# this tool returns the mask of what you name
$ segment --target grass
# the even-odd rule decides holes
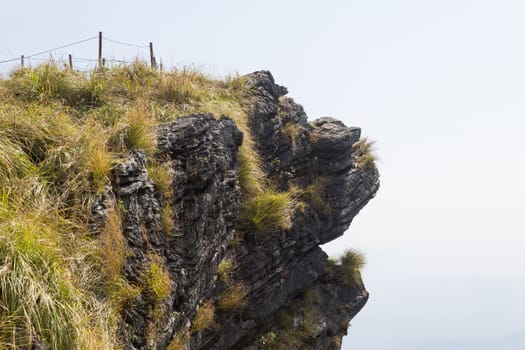
[[[232,260],[228,258],[222,260],[218,267],[217,272],[219,281],[224,282],[222,283],[228,284],[229,280],[230,280],[231,274],[235,266]]]
[[[144,150],[147,155],[151,155],[154,153],[156,146],[156,139],[154,131],[154,127],[156,123],[155,119],[148,115],[144,106],[139,105],[126,111],[123,117],[113,126],[108,143],[113,150],[121,153],[127,150],[141,149]]]
[[[163,233],[167,236],[175,236],[177,235],[176,230],[176,226],[175,222],[173,218],[173,211],[171,206],[168,202],[167,204],[165,204],[161,211],[161,217],[162,229]]]
[[[340,257],[340,261],[342,265],[343,266],[347,269],[358,270],[362,268],[366,263],[366,259],[362,253],[354,249],[349,249]]]
[[[231,76],[222,81],[212,79],[193,69],[173,70],[162,74],[143,63],[137,62],[128,66],[114,67],[87,74],[72,72],[52,64],[20,69],[0,81],[0,304],[0,348],[29,348],[37,340],[55,348],[94,349],[118,349],[115,333],[119,310],[143,292],[157,302],[170,293],[169,276],[160,258],[152,256],[140,286],[131,285],[121,276],[127,251],[121,228],[122,207],[110,208],[106,225],[98,237],[92,236],[88,226],[93,201],[109,183],[113,165],[123,159],[129,150],[142,149],[148,156],[148,171],[163,202],[162,218],[164,232],[172,232],[174,225],[169,202],[173,194],[173,181],[170,165],[154,159],[156,124],[172,121],[184,114],[212,112],[217,118],[223,114],[232,118],[245,136],[238,155],[244,224],[259,231],[289,228],[294,200],[290,194],[271,191],[249,128],[250,92],[242,77]],[[220,305],[226,309],[242,305],[246,291],[241,283],[229,288]]]
[[[87,287],[89,280],[97,279],[96,271],[89,266],[90,250],[94,250],[93,244],[81,236],[74,239],[68,234],[78,229],[76,224],[61,217],[60,211],[53,207],[44,193],[28,186],[28,182],[21,182],[19,186],[26,185],[26,192],[22,194],[18,188],[7,190],[2,183],[0,195],[0,260],[2,264],[0,273],[0,348],[12,349],[32,346],[36,340],[41,341],[55,349],[75,348],[80,349],[89,349],[93,348],[110,349],[114,346],[110,329],[111,315],[103,301],[99,301]]]
[[[153,162],[147,166],[149,178],[154,182],[155,188],[157,193],[161,196],[167,199],[171,199],[173,195],[173,171],[169,162],[160,163],[158,162]]]
[[[294,211],[294,207],[292,197],[289,192],[276,192],[268,189],[268,191],[254,197],[246,202],[239,219],[241,228],[246,231],[254,230],[256,232],[265,232],[279,230],[286,230],[290,228],[292,224],[291,219]]]
[[[318,211],[327,214],[331,213],[331,208],[326,198],[326,189],[327,181],[325,177],[318,177],[302,191],[306,195],[308,202]]]
[[[346,285],[353,286],[359,285],[361,280],[360,273],[360,269],[366,264],[366,260],[364,255],[358,251],[354,249],[348,249],[339,259],[341,267],[339,279],[340,278]]]
[[[370,141],[366,138],[363,138],[353,144],[352,148],[354,153],[354,161],[358,168],[362,170],[377,169],[375,164],[378,158],[375,154],[375,141]]]
[[[170,282],[169,274],[164,265],[161,258],[155,255],[151,255],[149,258],[149,265],[143,276],[144,288],[148,295],[153,298],[154,301],[160,301],[166,298],[169,294],[171,289]]]
[[[309,289],[302,293],[287,306],[283,307],[273,316],[268,320],[266,332],[259,337],[258,342],[260,349],[267,350],[301,349],[311,347],[309,342],[317,332],[317,322],[319,318],[320,310],[320,304],[317,295],[313,289]]]
[[[127,246],[122,229],[122,220],[119,207],[117,206],[111,207],[110,205],[108,212],[104,228],[100,234],[99,242],[99,246],[102,268],[105,280],[111,283],[116,280],[120,279],[122,270],[124,266],[127,250]]]
[[[196,314],[193,320],[192,326],[190,330],[193,334],[201,331],[205,329],[213,327],[215,323],[214,319],[215,317],[215,307],[211,301],[206,301],[199,309]]]
[[[92,106],[97,105],[103,102],[104,90],[103,81],[97,77],[94,73],[87,77],[80,73],[72,73],[67,70],[60,68],[52,63],[46,63],[33,69],[29,68],[23,68],[14,72],[6,83],[7,90],[19,100],[26,102],[31,102],[36,101],[47,104],[55,102],[59,102],[66,105],[75,106]]]
[[[283,128],[282,133],[288,137],[289,137],[292,142],[292,145],[295,145],[295,143],[300,131],[300,127],[299,124],[292,122],[288,122]]]
[[[189,350],[189,335],[187,331],[180,331],[173,339],[169,344],[166,349],[167,350]]]
[[[233,311],[241,309],[246,303],[245,299],[247,294],[247,287],[241,282],[235,284],[227,289],[219,296],[218,301],[218,305],[219,309],[227,311]]]
[[[21,178],[37,174],[37,168],[31,161],[26,153],[22,150],[20,146],[12,142],[8,139],[4,135],[0,134],[0,182],[5,183],[14,178]]]

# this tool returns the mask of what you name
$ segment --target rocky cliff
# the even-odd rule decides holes
[[[157,149],[154,155],[169,172],[169,195],[163,195],[148,172],[146,155],[140,150],[129,153],[127,158],[113,170],[111,182],[93,209],[94,227],[101,227],[108,216],[108,208],[120,207],[123,212],[123,234],[129,250],[126,256],[124,274],[129,283],[138,285],[152,267],[161,274],[152,278],[164,279],[167,290],[161,293],[152,289],[130,298],[123,309],[119,333],[126,349],[338,349],[351,319],[366,303],[368,296],[357,270],[347,279],[341,265],[327,262],[327,256],[319,246],[341,236],[348,228],[352,220],[375,194],[379,186],[378,173],[374,165],[361,159],[367,156],[359,146],[361,130],[331,118],[323,118],[309,122],[302,107],[286,96],[287,89],[274,83],[271,73],[262,71],[245,76],[251,92],[248,125],[269,190],[275,195],[286,193],[290,201],[288,207],[279,209],[289,222],[285,225],[264,225],[264,211],[271,211],[272,202],[250,203],[249,194],[243,192],[239,184],[239,149],[246,137],[229,117],[206,114],[189,114],[157,128]],[[262,216],[258,222],[251,210]]]
[[[371,145],[356,127],[349,127],[330,117],[309,121],[302,107],[286,96],[287,89],[275,83],[271,73],[263,71],[217,81],[191,69],[158,71],[138,61],[128,66],[102,67],[88,74],[49,64],[14,71],[7,79],[0,78],[0,349],[59,349],[212,350],[241,349],[339,349],[351,319],[369,298],[358,271],[364,262],[361,254],[350,249],[338,260],[329,259],[319,246],[341,236],[380,187]]]

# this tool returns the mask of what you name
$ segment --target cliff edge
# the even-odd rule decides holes
[[[328,117],[309,121],[302,107],[287,96],[287,88],[277,85],[269,72],[261,71],[239,78],[235,102],[243,108],[231,107],[230,95],[217,88],[211,100],[195,99],[194,108],[185,108],[185,96],[172,92],[155,95],[155,104],[144,105],[144,96],[136,97],[130,87],[112,90],[111,95],[132,100],[139,105],[134,112],[122,112],[128,123],[125,127],[114,121],[108,124],[113,133],[104,142],[118,157],[99,180],[91,170],[85,181],[98,182],[91,201],[86,201],[85,238],[96,245],[100,253],[92,260],[99,277],[91,286],[80,287],[112,311],[106,326],[111,331],[93,336],[113,338],[102,343],[127,349],[253,349],[339,349],[351,319],[361,310],[368,298],[359,271],[362,259],[357,252],[350,251],[338,261],[330,260],[319,246],[343,235],[359,212],[379,189],[379,177],[369,143],[361,137],[361,130]],[[26,347],[31,349],[82,348],[81,341],[68,346],[49,331],[27,327]],[[129,141],[136,111],[157,115],[147,137],[154,138],[154,144]],[[74,102],[80,97],[58,92],[60,106],[79,115],[87,109],[95,114],[110,103],[97,95],[87,95],[88,107],[79,108]],[[70,208],[78,202],[77,194],[64,198],[61,206]],[[0,285],[2,305],[9,305],[10,296]],[[39,166],[47,159],[47,149],[41,159],[29,160]],[[35,152],[36,142],[31,142],[22,152]],[[9,269],[8,253],[4,253],[3,273]],[[51,191],[53,198],[59,198],[60,190]],[[13,341],[12,336],[4,334],[4,341]],[[31,136],[25,133],[12,142]],[[56,189],[71,183],[62,181]],[[37,322],[31,317],[24,325]],[[177,114],[168,108],[177,105]],[[74,339],[84,336],[77,332]]]

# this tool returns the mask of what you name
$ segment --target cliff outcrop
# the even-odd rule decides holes
[[[369,296],[358,277],[352,284],[338,278],[337,265],[328,266],[326,255],[319,246],[340,236],[347,230],[353,218],[375,194],[379,186],[377,169],[373,166],[359,167],[358,153],[353,146],[360,141],[361,129],[348,127],[333,118],[322,118],[309,123],[302,107],[286,96],[286,88],[276,85],[270,72],[256,72],[246,77],[252,91],[252,114],[248,122],[268,181],[275,193],[291,193],[296,203],[290,210],[290,227],[258,230],[255,225],[242,225],[243,194],[239,185],[238,151],[244,135],[226,115],[217,119],[209,114],[196,114],[180,117],[174,122],[159,126],[156,156],[164,162],[172,176],[169,184],[173,192],[169,198],[158,198],[154,182],[148,175],[145,156],[141,151],[132,152],[127,160],[114,169],[112,184],[103,199],[122,203],[124,213],[124,235],[130,250],[125,266],[125,278],[138,285],[154,259],[169,276],[169,293],[161,300],[143,295],[136,297],[124,309],[121,337],[130,341],[126,349],[165,348],[178,336],[179,346],[190,349],[287,348],[335,349],[346,332],[350,319],[362,308]],[[213,324],[197,332],[191,324],[206,301],[215,307]],[[175,226],[166,234],[162,229],[162,205],[167,200]],[[242,301],[231,307],[217,305],[229,293],[242,293]],[[218,271],[226,261],[229,269],[221,277]]]
[[[25,244],[39,243],[34,276],[49,276],[49,266],[58,266],[55,278],[71,280],[63,291],[48,291],[49,286],[42,280],[41,294],[64,305],[63,312],[49,317],[49,325],[59,324],[56,329],[47,327],[40,311],[43,295],[24,302],[13,286],[18,282],[30,289],[40,280],[16,276],[13,260],[21,248],[0,249],[3,265],[0,269],[0,305],[15,316],[0,313],[0,323],[10,330],[0,334],[0,343],[24,344],[15,348],[41,349],[91,348],[219,350],[232,349],[338,349],[352,319],[369,299],[359,272],[363,257],[351,250],[339,261],[331,260],[319,246],[342,236],[358,213],[379,189],[379,176],[369,142],[361,137],[361,130],[329,117],[309,121],[303,108],[287,95],[287,88],[276,84],[270,72],[261,70],[225,84],[207,81],[195,74],[163,76],[141,66],[95,74],[88,83],[66,71],[44,71],[43,79],[53,76],[55,80],[39,89],[32,87],[40,71],[16,73],[0,92],[21,106],[0,110],[0,133],[8,139],[0,153],[0,178],[5,199],[0,207],[6,221],[4,242],[30,237],[16,225],[31,212],[47,213],[55,225],[35,220],[35,228],[48,227],[51,234]],[[14,301],[36,310],[34,315],[16,316],[22,307],[9,310]],[[15,124],[13,114],[32,113],[32,122]],[[60,78],[62,90],[47,89]],[[104,322],[95,321],[94,315],[104,315]],[[31,187],[30,182],[46,184]]]

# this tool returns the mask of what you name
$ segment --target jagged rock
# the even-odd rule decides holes
[[[322,118],[309,123],[303,108],[288,97],[286,88],[277,85],[269,72],[262,71],[245,76],[252,91],[253,112],[249,117],[249,126],[269,181],[280,191],[296,191],[305,206],[294,212],[290,229],[264,233],[244,232],[243,239],[234,241],[241,202],[241,191],[239,187],[237,153],[244,137],[231,119],[205,114],[180,117],[174,122],[159,126],[156,158],[168,165],[172,175],[172,195],[168,198],[156,192],[155,185],[148,175],[147,162],[144,152],[134,151],[115,168],[111,185],[93,207],[94,233],[107,215],[107,202],[120,203],[124,210],[124,234],[129,250],[124,269],[124,276],[131,284],[140,286],[153,255],[169,274],[169,295],[161,301],[151,299],[145,292],[138,295],[123,311],[120,333],[126,349],[164,349],[175,335],[187,335],[187,349],[237,349],[241,346],[262,350],[260,338],[277,326],[268,323],[284,310],[291,310],[300,324],[301,298],[308,289],[315,294],[319,311],[312,332],[302,340],[303,348],[320,349],[336,348],[350,320],[363,306],[369,296],[361,284],[350,286],[341,284],[333,274],[326,271],[327,256],[318,246],[342,235],[348,228],[353,218],[375,194],[379,185],[377,170],[373,167],[359,168],[352,147],[360,138],[360,128],[349,128],[333,118]],[[203,300],[216,302],[228,286],[241,281],[246,291],[245,306],[242,310],[217,310],[214,328],[190,333],[189,326]],[[217,275],[218,266],[225,257],[236,263],[229,284],[219,281]],[[164,232],[162,222],[167,207],[175,224],[170,232]]]

